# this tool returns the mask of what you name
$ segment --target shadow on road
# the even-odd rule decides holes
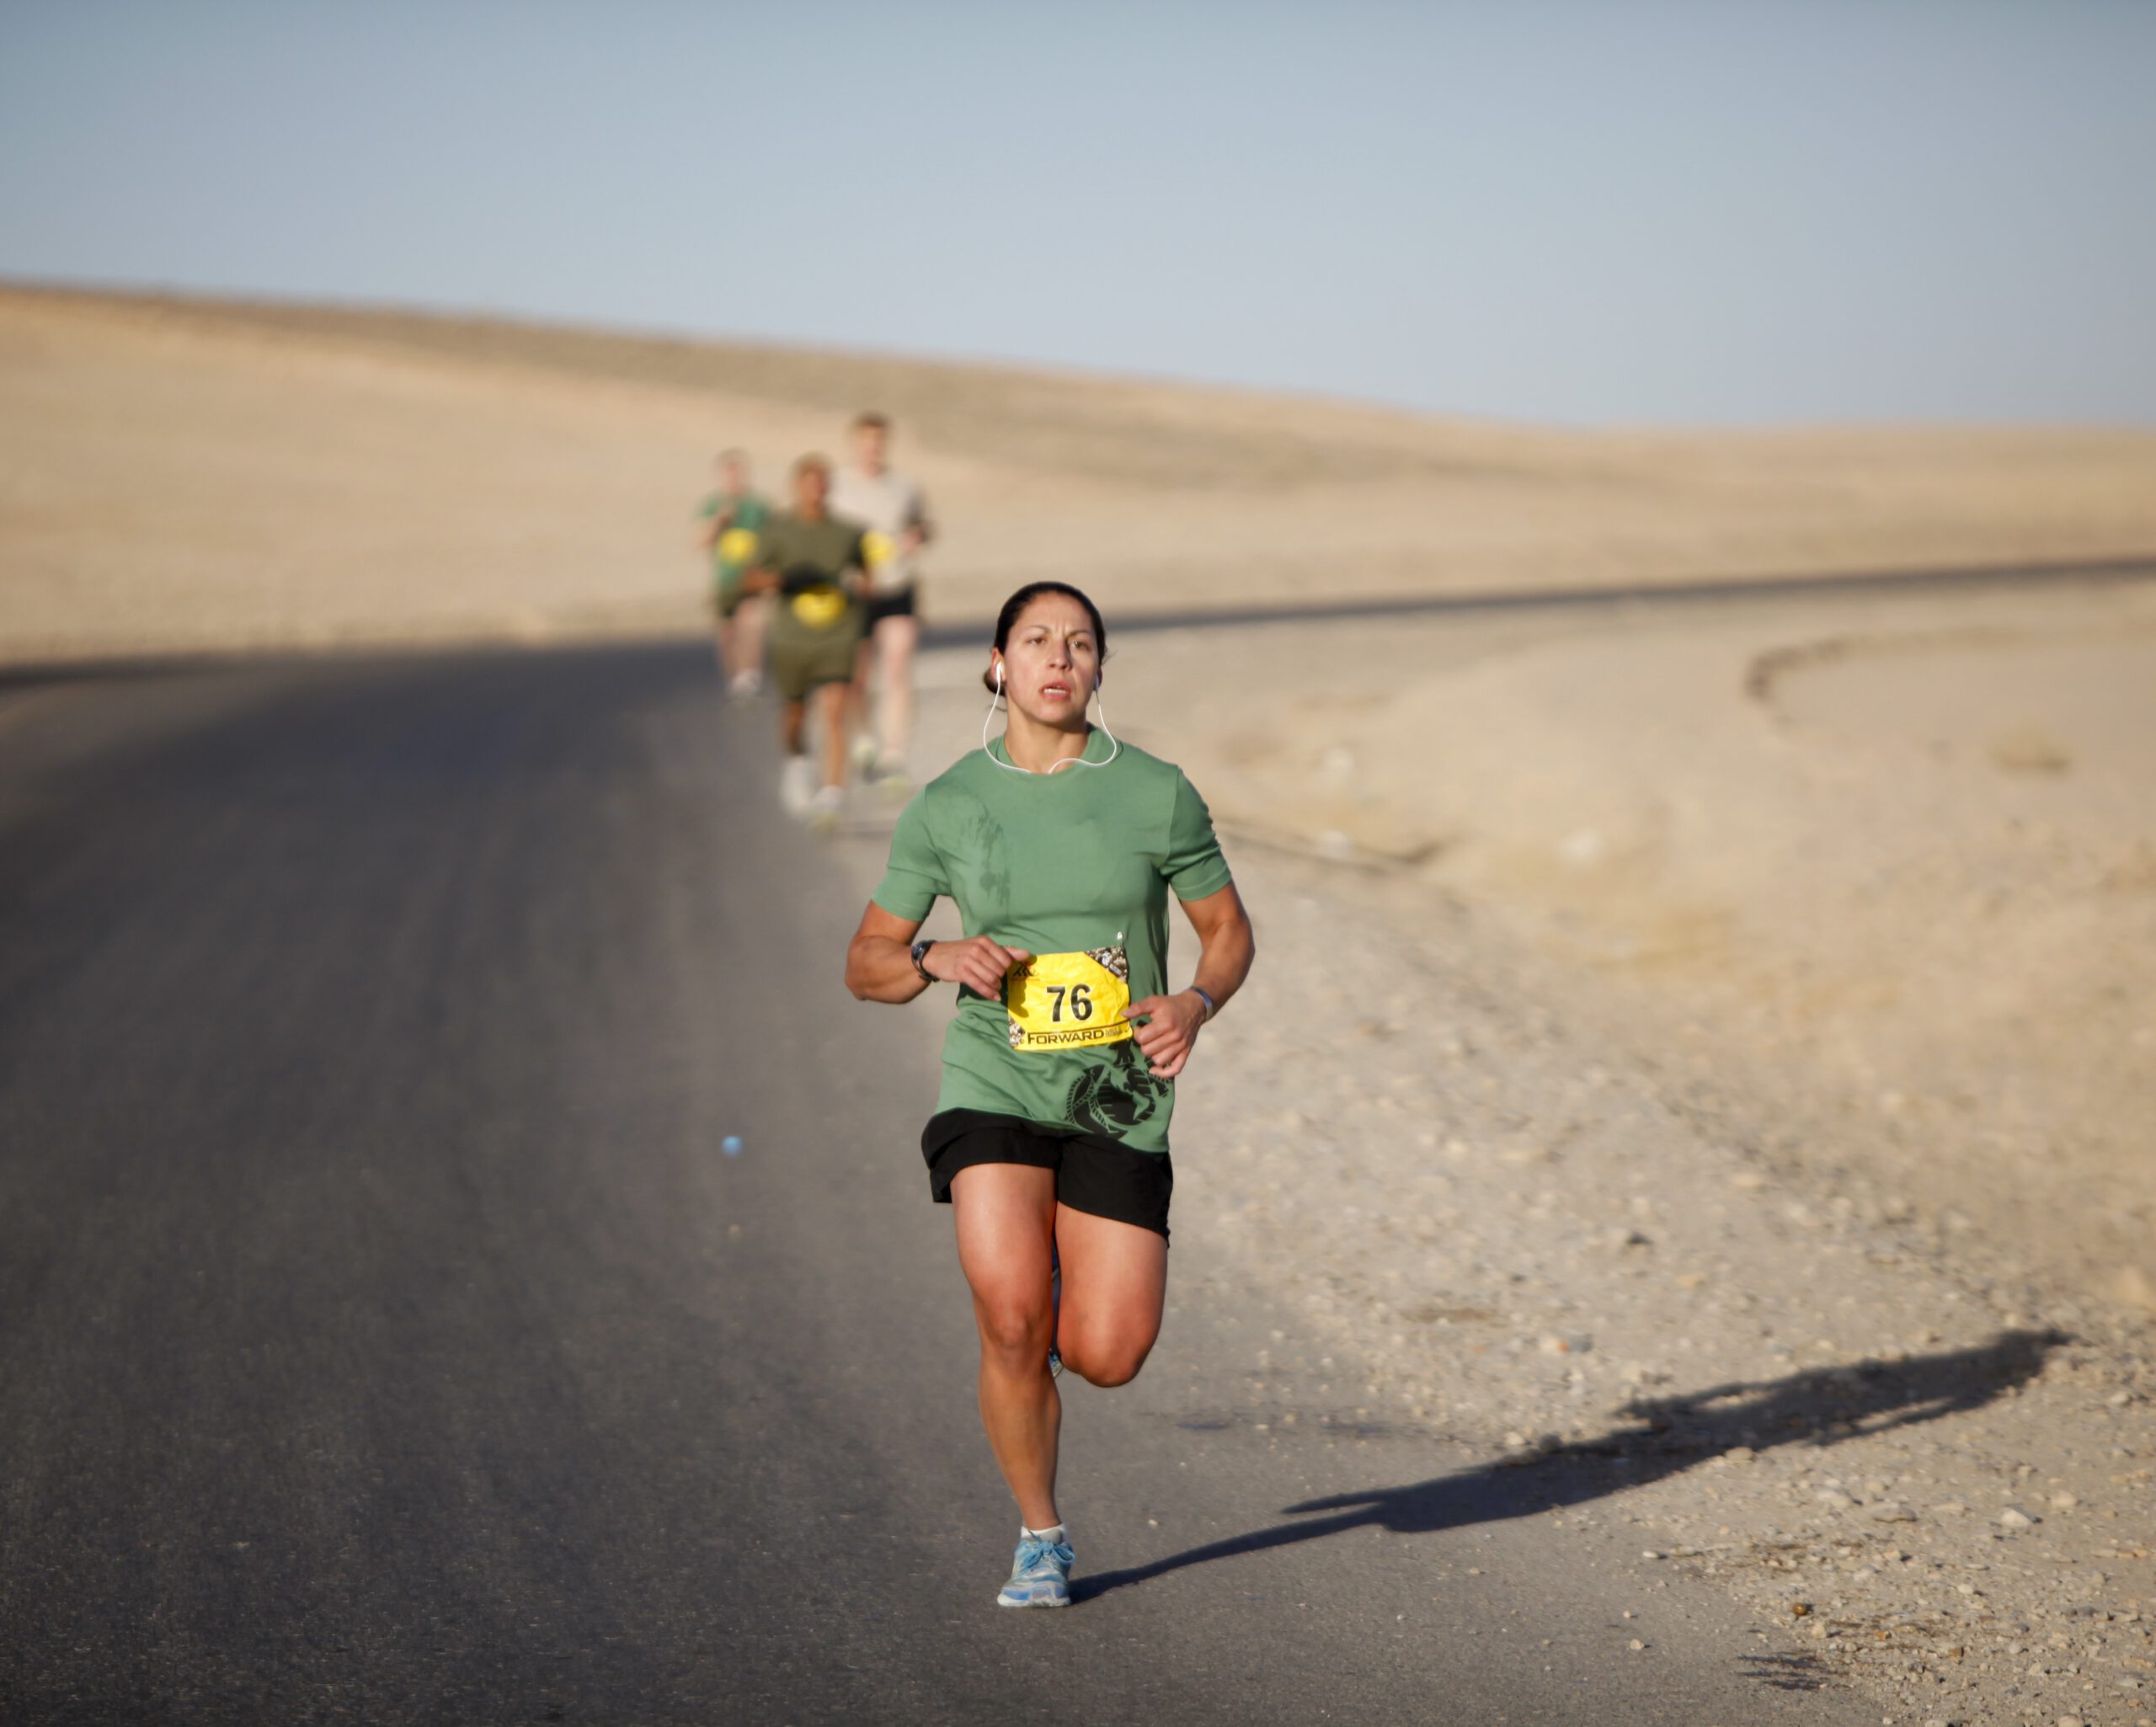
[[[1403,1534],[1422,1534],[1513,1518],[1584,1502],[1683,1472],[1741,1446],[1758,1452],[1793,1443],[1817,1447],[1976,1410],[2036,1376],[2050,1351],[2072,1340],[2059,1330],[2008,1330],[1981,1346],[1899,1361],[1809,1369],[1774,1381],[1727,1383],[1674,1396],[1635,1399],[1620,1412],[1627,1422],[1598,1437],[1559,1446],[1524,1461],[1501,1462],[1409,1484],[1333,1495],[1285,1507],[1283,1515],[1304,1521],[1278,1523],[1135,1566],[1078,1580],[1073,1595],[1081,1601],[1187,1568],[1374,1527]]]

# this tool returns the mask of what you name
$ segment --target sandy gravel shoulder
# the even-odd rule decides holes
[[[1247,1418],[1293,1428],[1383,1422],[1470,1440],[1493,1461],[1543,1478],[1552,1520],[1635,1525],[1643,1595],[1664,1565],[1705,1571],[1772,1621],[1803,1620],[1825,1669],[1846,1670],[1919,1719],[2139,1721],[2156,1703],[2156,1326],[2067,1298],[2032,1306],[2029,1291],[1987,1279],[1917,1234],[1863,1218],[1847,1195],[1791,1178],[1702,1134],[1663,1101],[1658,1084],[1566,1015],[1561,983],[1461,908],[1415,903],[1317,865],[1244,857],[1238,866],[1262,916],[1266,964],[1184,1103],[1179,1201],[1203,1276],[1261,1283],[1305,1314],[1308,1326],[1249,1365]]]

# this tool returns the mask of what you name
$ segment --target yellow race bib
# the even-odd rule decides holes
[[[793,616],[804,625],[818,630],[828,629],[838,622],[847,609],[848,600],[844,590],[833,587],[821,587],[808,589],[794,596],[791,602]]]
[[[879,569],[894,557],[897,548],[890,537],[879,530],[870,530],[862,536],[862,554],[865,568],[873,572]]]
[[[728,530],[720,536],[718,545],[720,559],[729,566],[746,566],[754,557],[758,548],[758,536],[753,530],[736,526]]]
[[[1123,1015],[1130,1004],[1128,952],[1120,947],[1077,952],[1037,956],[1015,963],[1006,975],[1003,992],[1011,1048],[1021,1053],[1038,1053],[1107,1045],[1129,1040],[1135,1029]]]

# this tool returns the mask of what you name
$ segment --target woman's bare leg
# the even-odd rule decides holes
[[[1163,1312],[1167,1264],[1167,1241],[1154,1230],[1057,1206],[1054,1225],[1062,1276],[1061,1306],[1055,1344],[1066,1367],[1098,1387],[1122,1386],[1137,1375],[1157,1337]]]
[[[1027,1165],[993,1163],[961,1170],[952,1183],[959,1258],[972,1293],[980,1340],[979,1405],[991,1447],[1027,1528],[1050,1529],[1059,1522],[1054,1496],[1061,1401],[1046,1363],[1056,1324],[1049,1298],[1052,1249],[1057,1209],[1054,1171]]]

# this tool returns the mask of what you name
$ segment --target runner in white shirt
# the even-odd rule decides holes
[[[895,790],[904,791],[914,701],[913,664],[919,637],[917,555],[935,536],[924,494],[915,483],[889,468],[889,421],[873,411],[858,415],[851,426],[853,461],[835,477],[829,505],[834,514],[857,522],[864,531],[868,567],[865,630],[857,659],[855,692],[858,712],[867,719],[872,678],[880,667],[882,690],[873,736],[864,722],[861,745],[864,765]]]

